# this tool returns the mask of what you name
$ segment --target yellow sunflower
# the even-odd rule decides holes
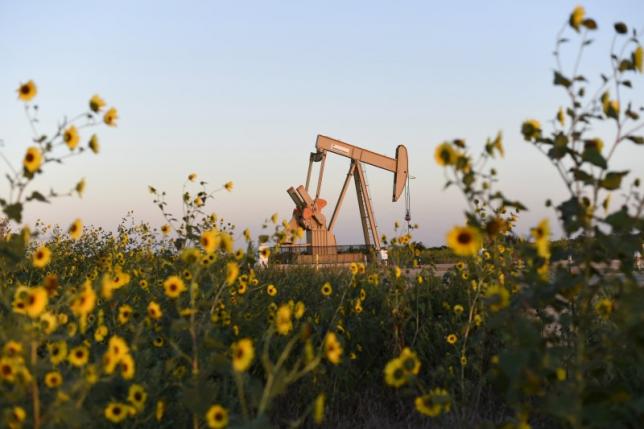
[[[415,401],[416,410],[420,413],[434,418],[442,413],[449,413],[451,406],[451,399],[446,389],[436,388],[431,390],[429,394],[417,397]]]
[[[578,31],[584,19],[585,15],[585,9],[581,6],[577,6],[573,11],[570,16],[569,19],[569,23],[571,27]]]
[[[482,239],[478,229],[470,226],[456,226],[447,234],[447,244],[454,252],[456,254],[460,256],[473,256],[479,251],[482,245]]]
[[[78,145],[80,138],[76,127],[72,125],[64,131],[63,135],[63,139],[64,143],[68,146],[70,150],[74,150]]]
[[[446,340],[449,344],[453,345],[454,344],[458,341],[458,337],[454,334],[449,334],[446,338]]]
[[[16,357],[22,354],[23,350],[23,347],[21,343],[11,340],[10,339],[3,347],[3,354],[7,356],[8,357]]]
[[[644,50],[642,46],[638,46],[635,50],[632,55],[633,60],[633,64],[636,70],[637,70],[641,73],[644,73]]]
[[[272,297],[276,296],[277,293],[277,289],[273,284],[269,284],[266,289],[267,294]]]
[[[334,332],[328,332],[325,337],[324,345],[325,355],[328,360],[332,363],[336,365],[340,363],[343,350],[342,346]]]
[[[294,314],[295,318],[299,320],[300,319],[302,318],[304,314],[306,309],[305,305],[302,301],[298,301],[295,305],[294,310]]]
[[[82,198],[86,185],[85,179],[81,179],[75,186],[75,190],[81,198]]]
[[[118,320],[119,324],[123,325],[127,324],[133,311],[132,307],[130,305],[124,304],[126,305],[121,305],[119,308]]]
[[[33,80],[29,80],[27,83],[21,84],[17,90],[16,90],[18,94],[18,98],[22,101],[27,102],[31,101],[37,94],[37,87]]]
[[[492,312],[497,312],[509,305],[510,297],[510,293],[504,286],[493,284],[488,287],[485,292],[485,296],[488,303],[489,307]]]
[[[228,414],[227,410],[220,405],[216,404],[209,408],[206,414],[206,421],[209,428],[214,429],[218,429],[225,428],[228,424]]]
[[[110,402],[106,407],[104,411],[105,418],[114,423],[120,423],[126,418],[128,414],[128,410],[129,406],[126,404],[115,402]]]
[[[240,282],[238,286],[237,291],[239,295],[243,295],[246,293],[248,286],[249,285],[245,282]]]
[[[19,406],[15,406],[10,410],[9,417],[9,428],[12,429],[16,428],[20,428],[22,423],[26,420],[27,415],[25,409]]]
[[[83,224],[81,219],[76,219],[70,226],[68,231],[70,236],[73,240],[77,240],[81,237],[83,230]]]
[[[89,106],[92,111],[96,113],[100,112],[102,108],[106,105],[105,101],[98,95],[93,95],[89,101]]]
[[[331,285],[329,282],[325,282],[327,283],[324,283],[321,289],[322,296],[323,295],[327,297],[331,295],[333,290]]]
[[[40,315],[40,321],[41,327],[44,333],[48,335],[52,333],[57,329],[58,325],[58,318],[52,312],[46,311]]]
[[[43,287],[37,287],[33,288],[29,288],[24,298],[24,311],[29,317],[34,318],[39,317],[46,307],[48,303],[48,295],[46,289]]]
[[[291,331],[293,327],[292,320],[292,309],[288,304],[284,304],[279,307],[277,311],[275,320],[277,332],[281,335],[287,335]]]
[[[349,267],[350,271],[351,271],[352,275],[356,275],[357,274],[359,269],[357,264],[353,262],[352,262]]]
[[[104,114],[103,120],[106,125],[114,127],[116,126],[116,122],[118,118],[118,112],[116,108],[112,107]]]
[[[129,347],[126,341],[121,337],[117,335],[113,335],[110,339],[108,343],[108,347],[107,352],[114,361],[118,362],[125,356],[129,354]]]
[[[239,270],[239,265],[235,262],[228,262],[226,265],[226,282],[229,286],[234,284],[239,274],[240,268]]]
[[[538,255],[543,258],[549,259],[551,255],[550,250],[550,239],[549,241],[550,231],[549,222],[547,218],[545,218],[536,227],[531,229],[531,234],[535,239],[535,243],[537,250]]]
[[[82,345],[72,348],[69,352],[68,359],[71,365],[78,367],[81,367],[88,363],[89,357],[89,349]]]
[[[207,254],[212,254],[219,246],[221,239],[219,233],[215,230],[209,230],[203,232],[200,239],[200,242]]]
[[[96,134],[93,134],[90,138],[88,145],[90,149],[94,154],[98,154],[100,150],[100,145],[99,140]]]
[[[0,380],[6,381],[12,384],[16,379],[17,374],[19,369],[18,366],[19,361],[16,358],[0,357]]]
[[[138,384],[134,384],[129,387],[128,394],[128,402],[131,403],[134,408],[138,411],[143,411],[148,396],[146,391],[144,387]]]
[[[104,325],[100,325],[95,331],[94,336],[94,338],[96,342],[102,342],[108,334],[109,332],[108,328]]]
[[[32,146],[27,149],[27,150],[23,160],[23,165],[25,169],[28,173],[34,173],[39,169],[42,164],[43,159],[41,150],[38,147]]]
[[[443,166],[451,165],[455,164],[458,158],[458,153],[450,143],[445,142],[436,147],[434,155],[435,160],[438,165]]]
[[[386,384],[393,387],[398,388],[405,384],[408,378],[407,374],[403,365],[403,361],[399,357],[393,359],[388,362],[384,369],[384,376]]]
[[[62,362],[66,359],[67,355],[67,343],[63,340],[48,344],[49,358],[51,363],[55,366]]]
[[[120,365],[121,373],[123,379],[128,380],[132,379],[135,374],[135,370],[136,366],[133,357],[129,354],[125,354],[120,361]]]
[[[71,309],[75,316],[81,318],[85,317],[92,312],[95,306],[96,302],[96,294],[89,280],[87,280],[83,285],[80,292],[72,302]]]
[[[401,361],[402,366],[405,372],[410,374],[417,375],[419,372],[421,366],[421,362],[418,358],[417,354],[407,347],[405,347],[402,351],[399,357]]]
[[[178,276],[174,275],[169,277],[165,280],[163,285],[165,290],[165,295],[171,298],[176,298],[183,292],[187,290],[184,281]]]
[[[259,253],[262,258],[269,258],[269,257],[271,253],[270,248],[266,247],[263,247],[263,248],[259,250]]]
[[[148,305],[147,310],[148,316],[152,319],[157,320],[161,318],[163,313],[162,312],[161,308],[157,302],[151,301]]]
[[[63,381],[63,377],[59,371],[51,371],[47,373],[46,373],[44,378],[45,384],[48,388],[53,388],[57,387],[61,385]]]
[[[44,245],[35,250],[32,256],[32,263],[34,267],[38,268],[42,268],[49,264],[51,260],[51,250]]]
[[[224,188],[229,192],[233,191],[234,183],[231,181],[224,183]]]
[[[253,342],[250,338],[244,338],[232,344],[232,361],[233,369],[237,372],[241,373],[246,371],[251,365],[255,355],[255,352]]]
[[[168,224],[163,224],[160,229],[164,236],[168,236],[170,234],[171,230],[171,226]]]

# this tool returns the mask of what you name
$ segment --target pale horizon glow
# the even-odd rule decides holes
[[[556,33],[578,1],[513,2],[509,1],[401,2],[370,1],[346,2],[225,2],[183,1],[41,2],[0,2],[0,137],[3,152],[17,166],[32,136],[14,89],[31,78],[37,83],[42,132],[51,132],[62,115],[72,116],[86,107],[88,99],[97,92],[120,112],[117,128],[98,127],[101,154],[88,154],[46,171],[34,189],[69,189],[83,176],[88,183],[85,198],[59,199],[51,205],[32,203],[27,206],[25,223],[32,224],[38,219],[66,226],[79,216],[86,223],[113,229],[131,209],[135,219],[158,227],[165,222],[148,192],[148,185],[167,191],[172,210],[180,211],[181,190],[188,174],[195,173],[214,190],[233,180],[234,192],[221,191],[208,208],[236,224],[239,232],[248,226],[256,236],[263,221],[277,211],[281,219],[290,219],[293,205],[285,189],[305,183],[309,153],[314,150],[316,134],[323,134],[393,157],[397,144],[406,144],[410,158],[412,222],[420,225],[413,238],[429,245],[443,245],[447,230],[464,222],[465,199],[454,189],[443,190],[443,171],[434,163],[434,148],[442,141],[461,137],[478,150],[501,129],[507,156],[495,164],[505,194],[524,203],[531,210],[520,218],[517,230],[523,235],[544,216],[556,224],[554,212],[543,205],[546,197],[558,202],[566,198],[564,185],[547,159],[520,137],[520,123],[534,117],[546,125],[565,98],[561,90],[552,86],[553,50]],[[609,68],[608,55],[615,20],[644,29],[644,2],[633,0],[607,2],[596,0],[583,2],[588,15],[598,20],[599,29],[580,66],[592,83]],[[391,203],[392,174],[369,166],[367,173],[379,232],[391,236],[395,220],[404,221],[404,199]],[[362,243],[362,236],[354,189],[350,188],[336,227],[338,244]],[[329,157],[321,196],[331,203],[325,213],[329,219],[350,162],[346,158]],[[618,149],[614,168],[631,170],[629,180],[644,173],[641,149],[633,146]],[[644,99],[644,79],[639,74],[627,96],[641,104]],[[563,58],[573,63],[570,49]],[[81,134],[85,143],[90,133]]]

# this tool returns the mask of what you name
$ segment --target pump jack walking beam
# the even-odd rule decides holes
[[[325,157],[326,152],[332,152],[339,155],[347,157],[353,160],[371,165],[394,173],[394,182],[392,200],[394,203],[398,200],[404,189],[407,181],[408,173],[408,158],[406,146],[399,145],[396,150],[396,158],[391,158],[326,136],[318,135],[316,143],[317,154],[312,154],[311,159],[315,155]]]

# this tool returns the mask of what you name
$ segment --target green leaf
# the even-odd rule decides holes
[[[626,136],[625,138],[637,144],[644,144],[644,136]]]
[[[28,201],[36,200],[42,202],[49,203],[49,199],[48,201],[47,198],[39,192],[37,191],[33,191],[31,195],[26,198],[27,202]]]
[[[555,71],[554,74],[554,85],[560,85],[565,87],[568,88],[571,86],[572,82],[567,78],[557,71]]]
[[[615,31],[620,34],[624,34],[628,32],[628,28],[627,25],[622,22],[618,22],[614,24]]]
[[[582,25],[586,27],[589,30],[595,30],[598,28],[597,24],[595,20],[591,18],[587,18],[582,21]]]
[[[621,72],[634,69],[634,67],[630,60],[623,59],[620,63],[618,69]]]
[[[474,175],[471,173],[467,173],[463,178],[463,183],[467,186],[469,187],[474,181]]]
[[[615,190],[620,188],[623,177],[626,176],[629,172],[627,169],[626,171],[616,172],[608,172],[605,177],[605,178],[600,181],[600,186],[605,189],[610,190]]]
[[[20,223],[22,218],[22,211],[23,207],[21,203],[13,203],[15,204],[10,204],[4,207],[3,211],[7,215],[9,219],[15,220],[16,222]]]
[[[605,222],[609,224],[613,228],[613,232],[622,231],[628,231],[632,228],[634,219],[630,216],[624,208],[611,214],[605,218]]]
[[[550,150],[548,154],[551,158],[556,159],[561,159],[566,155],[567,151],[568,137],[562,133],[558,133],[555,137],[554,142],[554,147]]]
[[[585,211],[577,198],[571,197],[570,199],[560,204],[557,208],[559,210],[565,231],[569,234],[572,234],[578,230],[582,225],[582,221]]]
[[[575,180],[580,181],[581,181],[586,184],[592,184],[594,183],[594,179],[591,175],[586,172],[582,170],[577,168],[574,168],[571,170],[574,176]]]
[[[599,167],[603,169],[607,169],[607,163],[605,159],[601,154],[596,148],[588,148],[584,150],[582,156],[582,160],[590,163]]]

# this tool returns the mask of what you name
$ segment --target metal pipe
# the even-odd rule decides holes
[[[322,181],[323,177],[325,164],[326,160],[326,151],[324,151],[322,157],[321,164],[319,172],[318,182],[316,194],[315,198],[316,202],[318,198],[320,194]]]
[[[362,198],[364,206],[361,210],[366,212],[366,219],[369,223],[368,227],[370,227],[374,244],[376,251],[380,251],[381,247],[380,240],[377,229],[375,217],[366,183],[364,172],[360,163],[358,163],[356,173],[356,187],[359,188],[359,199]],[[363,218],[363,225],[365,237],[368,237],[367,224]],[[365,244],[369,245],[368,240]]]
[[[346,177],[337,203],[331,218],[328,228],[329,231],[333,231],[334,226],[337,219],[337,216],[341,207],[344,198],[346,194],[351,177],[354,173],[356,165],[352,159],[349,170]]]
[[[310,180],[311,177],[312,167],[314,160],[314,153],[311,153],[310,155],[308,168],[306,182],[305,188],[308,192]]]

